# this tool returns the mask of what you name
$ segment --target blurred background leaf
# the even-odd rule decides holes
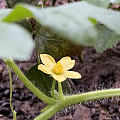
[[[109,8],[108,7],[110,3],[110,0],[82,0],[85,1],[94,5],[105,8]]]
[[[38,54],[43,53],[49,54],[50,55],[57,59],[62,57],[65,56],[71,56],[76,55],[81,53],[81,51],[85,48],[82,46],[73,44],[69,41],[62,38],[52,32],[47,28],[42,26],[39,24],[37,24],[36,29],[36,35],[35,40],[36,46],[36,50]]]
[[[97,24],[96,26],[98,33],[98,41],[97,39],[94,46],[97,52],[100,53],[101,53],[105,50],[109,48],[111,48],[117,44],[120,39],[120,35],[117,34],[109,29],[103,25],[101,24]]]
[[[76,44],[78,50],[79,46],[79,45],[86,46],[94,46],[97,51],[101,52],[106,49],[113,46],[114,44],[118,42],[110,41],[113,39],[105,40],[101,41],[101,37],[98,34],[99,29],[96,28],[95,25],[98,22],[102,24],[106,27],[111,31],[115,32],[116,34],[120,35],[120,13],[116,11],[107,9],[90,4],[86,2],[82,1],[82,2],[71,3],[71,4],[55,7],[43,9],[39,9],[39,8],[28,5],[17,5],[11,13],[3,20],[9,22],[13,22],[24,19],[24,18],[34,16],[39,23],[46,28],[52,31],[52,35],[50,32],[49,36],[53,36],[50,38],[40,34],[46,33],[48,35],[46,31],[42,30],[39,28],[41,32],[38,32],[37,36],[35,39],[37,40],[35,40],[37,44],[40,44],[40,48],[39,46],[36,47],[38,51],[37,51],[39,54],[39,51],[51,53],[54,57],[53,53],[57,55],[55,51],[59,52],[58,45],[63,54],[66,54],[61,50],[69,51],[69,45],[72,49],[77,48],[70,44]],[[97,45],[97,41],[102,42],[101,44],[105,43],[105,42],[109,44],[108,46],[106,45],[103,46],[102,49]],[[53,33],[62,37],[58,38],[54,37]],[[18,16],[22,16],[25,12],[30,14],[26,14],[26,16],[20,17]],[[22,11],[20,15],[19,14],[20,9]],[[63,46],[62,42],[63,43],[65,44]],[[75,13],[80,13],[78,14]],[[96,48],[99,47],[98,49]],[[77,51],[76,49],[74,50]],[[60,57],[62,56],[61,54]]]
[[[0,58],[12,58],[16,60],[27,60],[30,58],[34,45],[34,41],[33,43],[32,37],[24,28],[16,24],[12,24],[0,22],[0,44],[1,42],[0,47]]]

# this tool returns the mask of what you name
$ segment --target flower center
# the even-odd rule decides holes
[[[57,74],[59,74],[63,73],[63,65],[59,62],[57,62],[53,69],[53,72]]]

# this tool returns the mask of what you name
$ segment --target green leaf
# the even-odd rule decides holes
[[[82,2],[71,3],[71,4],[61,6],[50,8],[40,9],[32,6],[26,5],[22,5],[21,9],[23,7],[24,7],[30,11],[31,11],[34,16],[42,25],[47,27],[51,29],[54,33],[59,35],[63,38],[64,38],[68,39],[77,44],[80,44],[86,46],[94,46],[95,42],[97,39],[97,32],[93,24],[89,19],[90,18],[96,19],[96,20],[104,25],[111,30],[118,34],[120,34],[120,13],[116,11],[110,10],[100,7],[95,6],[86,2],[82,1]],[[8,16],[6,20],[7,21],[9,21],[9,19],[12,19],[12,21],[15,21],[19,19],[12,18]],[[20,8],[21,5],[19,5],[15,7],[18,8],[16,7]],[[15,16],[14,12],[12,12],[10,13],[14,15],[12,16]],[[17,12],[15,13],[19,15],[19,12]],[[23,11],[22,13],[24,13]]]
[[[97,52],[101,53],[108,48],[111,48],[117,44],[120,39],[120,35],[119,35],[114,32],[110,30],[106,27],[100,24],[99,23],[96,27],[98,30],[98,40],[96,41],[94,46]]]
[[[59,35],[65,39],[68,39],[77,44],[79,44],[78,43],[86,46],[90,46],[93,45],[95,37],[96,37],[96,32],[94,27],[90,22],[88,19],[84,18],[85,17],[79,14],[76,14],[76,12],[80,12],[78,11],[80,10],[75,8],[77,4],[74,6],[75,3],[73,4],[61,6],[60,7],[48,8],[42,10],[38,8],[35,8],[31,6],[24,6],[27,8],[32,12],[37,20],[44,26],[48,27],[55,33]],[[38,13],[39,10],[39,15]],[[71,6],[73,5],[73,7]]]
[[[97,22],[96,19],[89,17],[91,18],[88,18],[94,26],[95,25],[99,22]]]
[[[88,3],[84,2],[78,2],[71,4],[62,6],[51,8],[47,8],[40,11],[40,9],[29,6],[24,6],[27,8],[32,11],[32,12],[41,24],[48,27],[56,33],[63,37],[67,38],[72,41],[83,45],[86,46],[94,45],[94,41],[97,40],[96,33],[96,32],[92,24],[89,23],[88,18],[93,18],[97,20],[99,22],[103,24],[118,34],[120,34],[120,13],[116,11],[110,10],[105,9],[100,7],[94,6]],[[80,14],[75,14],[78,13]],[[39,14],[38,12],[39,10]],[[94,38],[95,40],[93,40]]]
[[[45,94],[50,96],[51,92],[50,93],[51,89],[53,78],[39,70],[38,69],[38,65],[34,65],[36,66],[31,67],[28,71],[26,75],[31,82],[40,90],[45,93]]]
[[[38,69],[38,65],[35,65],[29,69],[26,75],[28,78],[36,87],[47,95],[51,96],[51,90],[53,79],[53,78],[49,76],[51,75],[46,74],[39,70]],[[63,86],[63,92],[66,94],[70,93],[71,91],[70,85],[69,85],[68,81],[64,81],[62,84]],[[56,85],[57,87],[57,84]]]
[[[110,4],[110,0],[82,0],[85,1],[94,5],[99,6],[104,8],[108,8],[109,4]]]
[[[26,30],[19,26],[15,24],[1,23],[0,21],[0,58],[12,58],[16,60],[27,60],[31,57],[30,56],[33,49],[33,46],[34,44],[31,36]]]
[[[33,15],[29,10],[22,6],[18,5],[19,6],[16,6],[8,16],[3,19],[3,21],[12,22],[19,21],[24,19],[28,17],[33,17]]]
[[[59,6],[56,10],[56,8],[51,8],[49,12],[49,8],[48,7],[45,11],[38,8],[27,5],[24,6],[24,7],[30,10],[37,20],[43,25],[49,27],[57,34],[57,33],[62,36],[62,37],[67,38],[73,41],[77,40],[76,41],[76,45],[77,43],[87,45],[92,45],[94,43],[94,39],[96,36],[96,32],[93,26],[88,19],[85,19],[81,17],[81,22],[79,19],[80,16],[77,15],[73,13],[74,14],[69,15],[71,11],[67,13],[63,13],[63,14],[58,11],[59,10]],[[19,11],[16,11],[16,8],[22,8],[21,5],[18,5],[12,13],[11,11],[11,14],[12,15],[5,18],[4,21],[11,22],[11,21],[15,21],[19,20],[12,17],[11,16],[15,16],[17,15],[15,14],[19,15]],[[65,8],[66,10],[63,10],[65,11],[69,11],[69,9],[67,10],[66,7]],[[22,12],[21,15],[19,16],[22,16]],[[52,9],[53,11],[53,12],[51,11]],[[73,12],[75,12],[74,10]],[[28,17],[30,17],[29,15]],[[14,12],[15,11],[17,12]]]
[[[83,47],[79,45],[75,45],[64,39],[63,39],[56,35],[48,29],[44,27],[40,26],[42,25],[37,24],[36,29],[36,31],[37,33],[35,38],[36,48],[37,53],[45,53],[50,55],[54,57],[55,58],[60,58],[64,56],[80,54],[80,53],[83,49]]]

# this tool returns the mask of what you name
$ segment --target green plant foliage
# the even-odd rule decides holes
[[[39,70],[38,69],[38,65],[35,65],[29,69],[26,75],[31,82],[41,91],[47,95],[51,96],[51,90],[53,79],[53,78],[49,76],[51,75],[48,75]],[[68,81],[64,81],[66,82],[63,82],[63,92],[66,94],[70,93],[71,91],[70,85],[69,85]]]
[[[102,53],[105,49],[110,48],[116,45],[120,39],[120,35],[119,35],[114,32],[110,30],[106,27],[104,25],[98,24],[96,27],[98,31],[98,41],[97,39],[94,46],[97,52]]]
[[[25,19],[16,23],[22,26],[26,29],[32,34],[33,30],[32,26],[29,20],[27,19]]]
[[[110,0],[82,0],[88,2],[94,5],[106,8],[108,8],[109,4],[110,4]]]
[[[1,42],[0,47],[0,57],[3,58],[12,58],[18,60],[28,60],[30,58],[31,52],[32,52],[34,43],[33,42],[31,36],[26,30],[19,26],[15,24],[11,24],[5,23],[0,22],[0,44]]]
[[[33,17],[33,15],[28,9],[24,7],[19,5],[17,8],[17,6],[13,9],[15,10],[11,10],[13,11],[4,19],[2,20],[5,21],[13,22],[22,20],[28,17]]]
[[[31,67],[28,71],[26,75],[31,82],[38,88],[43,92],[48,95],[50,96],[51,92],[50,94],[52,84],[53,78],[39,70],[38,69],[38,65],[34,65],[36,66]]]
[[[67,12],[69,9],[66,11],[66,7],[65,5],[65,10],[60,7],[52,8],[47,8],[44,12],[44,9],[42,10],[38,8],[27,5],[24,5],[24,7],[31,11],[32,13],[39,22],[43,25],[51,28],[53,31],[54,32],[60,35],[65,38],[67,38],[73,41],[77,40],[76,41],[76,43],[87,45],[92,45],[94,42],[93,38],[94,39],[96,37],[96,33],[94,28],[90,22],[88,22],[90,21],[81,17],[82,21],[78,20],[80,16],[76,15],[75,13],[71,14],[70,11],[68,15],[63,13],[63,15],[62,16],[60,12],[59,14],[59,10],[63,10]],[[5,21],[10,22],[14,21],[14,22],[18,20],[12,17],[13,16],[19,15],[17,9],[21,9],[23,6],[19,5],[18,6],[17,5],[12,13],[11,11],[11,15],[6,17],[4,20]],[[21,12],[21,17],[23,12],[24,14],[24,9],[22,13]],[[56,9],[56,12],[54,12],[54,9]],[[29,15],[28,13],[28,17],[32,17]],[[53,9],[53,15],[52,13],[51,9],[52,11]],[[77,18],[72,18],[74,17],[79,17]],[[70,13],[71,15],[69,16]],[[74,10],[73,12],[75,12]],[[18,19],[20,20],[22,19]],[[76,16],[73,16],[74,15]]]
[[[90,17],[88,18],[93,25],[96,25],[98,23],[96,19]]]
[[[37,53],[45,53],[50,55],[54,57],[55,58],[60,58],[64,56],[73,55],[80,54],[80,53],[83,49],[83,47],[79,45],[75,45],[71,43],[70,42],[70,41],[65,40],[56,35],[47,28],[45,27],[40,26],[42,25],[37,24],[36,29],[36,34],[37,32],[35,39],[36,45],[36,49]]]
[[[28,18],[29,17],[33,14],[36,19],[44,26],[46,26],[52,30],[55,33],[59,35],[64,38],[66,38],[77,44],[80,44],[86,46],[93,46],[95,45],[95,41],[98,40],[97,33],[97,32],[93,25],[89,19],[90,18],[96,19],[96,20],[104,25],[109,29],[113,31],[118,34],[120,34],[120,13],[116,11],[110,10],[100,7],[98,7],[88,3],[81,1],[83,2],[72,3],[68,5],[60,6],[52,8],[41,9],[27,5],[17,5],[13,12],[11,12],[11,16],[9,16],[4,19],[4,21],[10,22],[11,21],[15,21],[19,20],[12,17],[12,16],[16,16],[16,13],[18,16],[19,12],[16,8],[23,10],[20,16],[24,13],[24,11],[28,10],[32,12],[31,14],[28,14]],[[25,9],[21,9],[24,8],[25,6]],[[75,14],[78,13],[80,14]],[[102,48],[105,49],[107,48]]]

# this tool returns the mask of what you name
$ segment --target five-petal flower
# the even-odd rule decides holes
[[[75,60],[71,60],[71,58],[67,56],[68,57],[64,57],[56,63],[53,57],[47,54],[40,54],[40,57],[43,64],[38,65],[38,69],[42,71],[47,74],[51,75],[53,78],[59,82],[65,81],[67,78],[72,78],[77,79],[81,78],[81,76],[78,72],[72,71],[67,71],[72,68],[73,68],[73,67],[75,64]]]

